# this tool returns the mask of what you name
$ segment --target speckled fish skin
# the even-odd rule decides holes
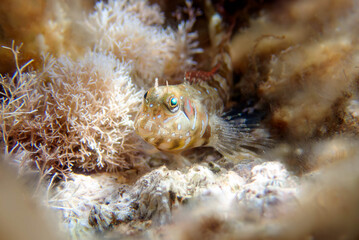
[[[217,114],[223,111],[223,102],[220,98],[218,92],[205,84],[191,85],[185,82],[184,84],[168,86],[160,86],[155,88],[151,88],[147,93],[143,103],[142,109],[139,113],[135,122],[135,127],[138,134],[146,141],[163,151],[176,152],[180,152],[195,147],[206,145],[208,144],[213,133],[211,128],[212,116]],[[178,100],[177,106],[173,108],[169,102],[174,98]]]
[[[240,141],[249,146],[252,145],[252,141],[247,132],[241,131],[244,127],[238,128],[224,120],[220,117],[223,113],[224,108],[229,99],[230,89],[232,82],[232,72],[231,59],[229,53],[228,37],[223,30],[221,17],[216,13],[211,11],[209,21],[209,30],[211,43],[216,52],[212,62],[213,69],[211,72],[195,71],[186,73],[184,79],[184,83],[178,85],[162,86],[156,86],[148,90],[144,96],[142,107],[135,120],[135,128],[137,133],[146,141],[162,151],[177,153],[196,147],[203,146],[212,146],[225,156],[238,156],[237,152],[241,150],[239,145],[233,143]]]

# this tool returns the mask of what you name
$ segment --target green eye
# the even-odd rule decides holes
[[[178,103],[179,105],[179,103],[177,98],[173,96],[169,98],[167,105],[168,109],[173,113],[178,111],[179,107]]]
[[[170,99],[170,106],[172,107],[176,107],[178,105],[178,101],[177,98],[173,97]]]

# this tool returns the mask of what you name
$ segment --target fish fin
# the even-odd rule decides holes
[[[263,128],[261,127],[260,122],[261,118],[255,115],[253,115],[244,117],[244,114],[240,115],[238,114],[234,116],[226,113],[224,118],[216,116],[212,119],[212,126],[214,127],[212,139],[210,145],[223,155],[226,158],[235,162],[247,159],[253,159],[258,158],[258,156],[266,151],[269,147],[273,145],[273,141],[270,137],[269,133]]]
[[[258,108],[252,100],[249,100],[245,102],[242,101],[242,102],[234,107],[233,107],[228,111],[224,113],[223,113],[221,117],[225,120],[229,122],[232,122],[232,124],[244,127],[243,131],[247,130],[250,131],[254,130],[254,129],[259,127],[261,122],[267,114],[267,112],[263,109],[258,109]]]
[[[218,89],[219,95],[224,102],[228,102],[229,98],[229,93],[231,92],[231,88],[233,84],[233,71],[232,62],[230,54],[230,34],[227,30],[223,19],[219,13],[215,9],[213,5],[211,0],[205,0],[205,13],[208,20],[208,27],[209,39],[211,43],[211,48],[210,52],[211,56],[211,67],[216,70],[211,78],[207,83],[214,88]]]
[[[204,81],[210,81],[214,74],[216,74],[219,68],[219,64],[218,63],[215,67],[214,66],[210,72],[202,71],[187,71],[185,74],[185,81],[187,81],[192,84],[196,84],[201,82]]]

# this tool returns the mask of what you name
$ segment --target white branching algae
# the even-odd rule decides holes
[[[78,168],[88,171],[104,168],[111,170],[130,166],[135,158],[136,146],[132,132],[133,121],[131,118],[135,113],[141,94],[136,92],[129,75],[130,66],[117,60],[112,55],[90,52],[81,60],[73,60],[65,56],[55,59],[50,57],[44,60],[43,70],[38,72],[24,72],[20,68],[13,77],[2,77],[4,92],[2,109],[3,133],[8,152],[25,151],[42,171],[57,171],[64,174]],[[14,50],[15,55],[19,54]]]

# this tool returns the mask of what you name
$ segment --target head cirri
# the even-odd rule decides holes
[[[135,120],[135,128],[137,133],[146,141],[162,151],[175,152],[180,152],[187,149],[203,145],[206,141],[203,137],[205,133],[208,122],[208,115],[201,112],[200,102],[196,101],[191,98],[191,93],[185,84],[179,84],[181,85],[161,86],[152,88],[145,93],[142,106]],[[199,123],[202,129],[197,128]]]

